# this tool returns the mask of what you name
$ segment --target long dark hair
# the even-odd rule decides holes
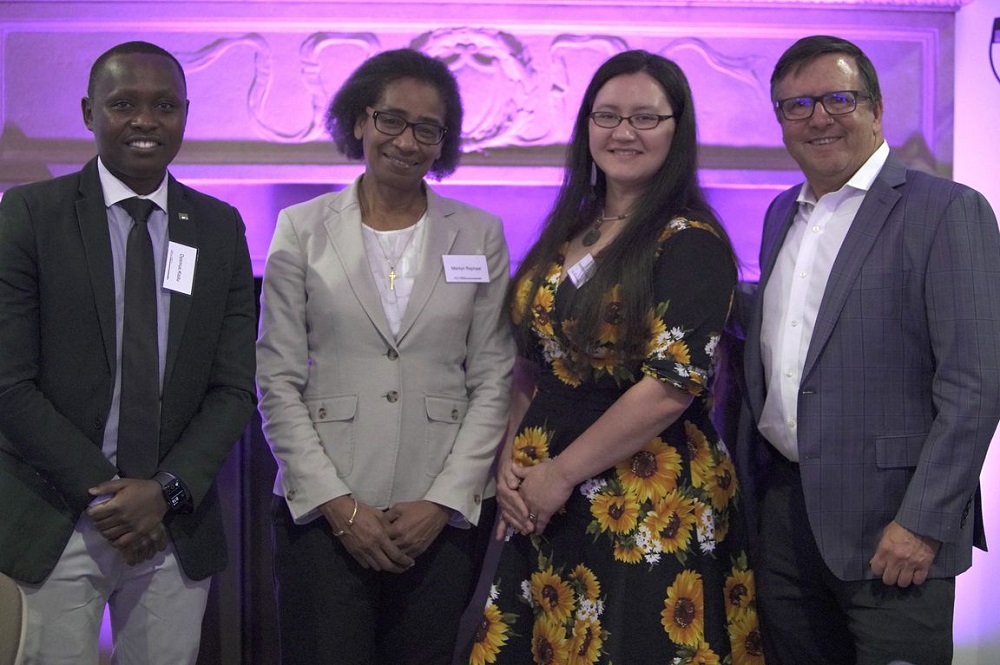
[[[377,105],[389,83],[408,78],[430,85],[436,89],[445,107],[445,126],[447,130],[441,146],[440,155],[428,171],[439,180],[453,173],[457,167],[461,156],[461,140],[463,109],[457,82],[447,65],[416,50],[404,48],[382,52],[365,61],[352,73],[332,99],[326,113],[326,127],[339,150],[350,159],[363,159],[363,142],[354,136],[354,128],[358,120],[366,115],[366,107]]]
[[[506,296],[507,311],[516,306],[518,285],[527,278],[534,282],[520,312],[514,314],[514,332],[520,353],[528,356],[533,350],[530,310],[533,298],[547,270],[565,243],[592,225],[604,205],[607,184],[604,174],[596,166],[589,150],[589,116],[599,90],[615,76],[645,72],[657,81],[663,89],[674,113],[676,128],[666,159],[631,213],[631,218],[611,244],[601,250],[599,271],[576,293],[570,306],[576,322],[572,342],[582,352],[580,362],[585,364],[598,336],[598,328],[605,315],[602,296],[620,283],[621,304],[615,315],[620,319],[618,352],[626,359],[642,358],[649,332],[646,316],[653,299],[652,278],[658,240],[666,224],[677,215],[705,223],[715,229],[733,254],[730,241],[704,196],[697,178],[697,134],[690,86],[681,69],[671,60],[639,49],[614,55],[597,70],[587,89],[578,112],[568,153],[563,184],[538,238],[521,263]],[[592,184],[592,169],[596,169],[596,178]]]

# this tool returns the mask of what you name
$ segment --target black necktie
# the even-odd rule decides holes
[[[155,205],[151,200],[134,197],[119,203],[135,221],[127,237],[124,294],[124,321],[122,342],[120,414],[117,453],[118,467],[123,477],[150,479],[155,474],[159,459],[158,443],[159,427],[159,368],[155,272],[152,244],[146,223]]]

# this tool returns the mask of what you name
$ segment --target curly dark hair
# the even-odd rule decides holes
[[[361,160],[364,156],[362,141],[355,137],[354,128],[358,120],[366,114],[366,108],[377,105],[389,83],[402,79],[410,78],[433,86],[439,94],[445,107],[445,121],[446,133],[442,143],[440,155],[428,171],[439,180],[453,173],[457,167],[461,156],[460,146],[463,111],[457,82],[447,66],[442,62],[413,49],[397,49],[380,53],[367,60],[352,73],[334,96],[326,112],[325,125],[339,150],[348,158]]]

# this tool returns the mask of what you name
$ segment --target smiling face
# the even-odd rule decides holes
[[[365,182],[380,187],[388,187],[402,191],[419,187],[422,180],[441,153],[441,145],[426,145],[415,140],[412,127],[408,127],[398,136],[389,136],[376,129],[373,117],[369,114],[358,119],[354,129],[355,137],[362,141],[366,165]],[[445,106],[436,88],[431,84],[410,78],[404,78],[392,82],[387,85],[381,97],[372,107],[375,111],[390,112],[412,123],[425,122],[445,126]]]
[[[99,156],[108,170],[138,194],[148,194],[155,190],[163,179],[167,168],[181,148],[186,121],[188,106],[184,81],[174,62],[165,56],[142,53],[132,53],[112,56],[97,75],[92,96],[82,100],[83,117],[87,128],[94,133]]]
[[[638,130],[625,121],[612,129],[599,127],[591,121],[588,126],[590,153],[595,163],[605,175],[609,194],[633,195],[644,191],[667,158],[676,126],[674,118],[660,122],[654,129]],[[645,72],[614,76],[602,86],[596,95],[591,112],[605,111],[625,117],[641,113],[672,115],[673,110],[664,90],[654,78]]]
[[[868,99],[859,96],[856,110],[850,114],[830,116],[821,104],[817,104],[812,117],[805,120],[787,120],[778,113],[785,145],[791,155],[799,165],[817,198],[841,188],[871,156],[883,141],[881,102],[874,104]],[[866,91],[854,59],[844,54],[830,53],[822,55],[781,79],[775,87],[775,96],[778,100],[801,96],[817,96],[834,91],[857,90],[863,95]]]

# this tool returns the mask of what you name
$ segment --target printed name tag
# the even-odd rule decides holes
[[[597,268],[597,264],[591,254],[587,253],[574,265],[567,270],[567,275],[574,285],[578,288],[591,278]]]
[[[442,255],[445,272],[446,282],[453,283],[471,282],[486,283],[490,282],[488,267],[485,255]]]
[[[168,245],[166,266],[164,273],[163,288],[191,296],[198,249],[171,241]]]

